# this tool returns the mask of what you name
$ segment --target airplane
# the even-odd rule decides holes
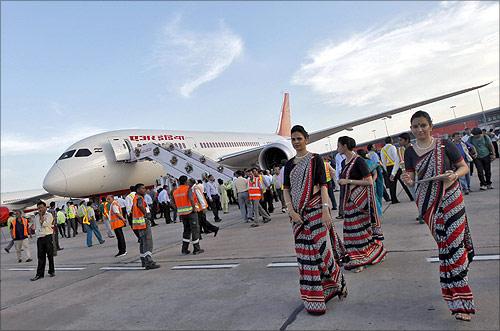
[[[157,179],[165,175],[165,171],[161,164],[154,162],[122,162],[112,145],[120,144],[131,153],[139,146],[152,142],[163,144],[172,144],[181,149],[191,149],[231,169],[239,169],[257,165],[263,169],[268,169],[284,159],[290,159],[295,153],[290,141],[291,120],[290,113],[289,94],[285,93],[277,129],[275,134],[228,132],[212,132],[134,129],[110,131],[88,137],[73,144],[57,159],[44,178],[43,187],[47,192],[53,195],[82,198],[91,196],[116,195],[126,193],[130,186],[140,182],[152,187]],[[350,131],[353,127],[465,93],[484,87],[492,82],[449,93],[332,127],[311,133],[309,139],[309,144],[344,130]]]

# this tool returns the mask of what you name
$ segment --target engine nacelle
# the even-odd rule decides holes
[[[260,152],[259,157],[259,166],[263,169],[270,169],[275,165],[280,165],[283,159],[288,160],[294,156],[295,152],[290,142],[284,141],[282,142],[276,142],[268,145]]]

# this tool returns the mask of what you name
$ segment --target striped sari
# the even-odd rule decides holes
[[[293,224],[293,230],[297,260],[299,268],[299,280],[301,297],[308,312],[314,314],[322,314],[326,312],[326,303],[332,298],[341,294],[345,286],[345,282],[341,267],[345,252],[342,244],[332,225],[330,230],[326,229],[322,222],[322,204],[320,191],[312,195],[314,185],[313,180],[314,159],[312,153],[300,161],[290,172],[290,189],[293,207],[303,220],[302,224]]]
[[[472,292],[467,277],[469,263],[473,260],[474,252],[466,215],[465,208],[459,182],[455,181],[451,186],[445,189],[442,181],[431,181],[417,184],[416,189],[416,200],[419,210],[438,245],[440,268],[440,279],[442,295],[452,313],[452,314],[463,313],[471,314],[475,312]],[[444,146],[441,141],[437,141],[434,149],[420,157],[415,165],[416,179],[419,180],[439,175],[445,172],[444,162],[445,154]]]
[[[381,262],[387,253],[382,242],[384,238],[381,228],[381,222],[377,210],[373,186],[350,185],[346,185],[344,200],[344,222],[343,231],[345,248],[350,259],[350,261],[343,267],[347,270],[369,265],[373,265]],[[349,179],[352,170],[359,156],[355,156],[349,163],[344,166],[340,178]]]

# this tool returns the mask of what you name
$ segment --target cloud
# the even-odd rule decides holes
[[[395,106],[412,102],[458,89],[498,79],[499,65],[499,2],[443,2],[438,8],[425,17],[389,23],[352,36],[339,42],[326,41],[311,50],[307,58],[292,78],[293,84],[309,87],[322,98],[324,102],[355,107],[373,105]]]
[[[33,137],[20,134],[2,133],[1,142],[1,153],[2,157],[12,155],[22,155],[27,153],[34,154],[52,154],[56,150],[63,150],[72,144],[82,139],[107,130],[93,127],[79,127],[77,128],[73,128],[58,135],[49,137]]]
[[[221,22],[217,30],[205,32],[195,32],[182,29],[179,16],[163,28],[161,35],[155,47],[153,58],[148,69],[160,69],[168,79],[171,84],[177,86],[177,90],[183,97],[188,97],[200,86],[217,78],[243,53],[243,40],[229,29]]]

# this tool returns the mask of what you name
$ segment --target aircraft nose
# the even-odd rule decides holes
[[[67,189],[67,183],[66,176],[57,164],[54,164],[45,177],[43,184],[43,188],[48,192],[56,195],[65,196]]]

